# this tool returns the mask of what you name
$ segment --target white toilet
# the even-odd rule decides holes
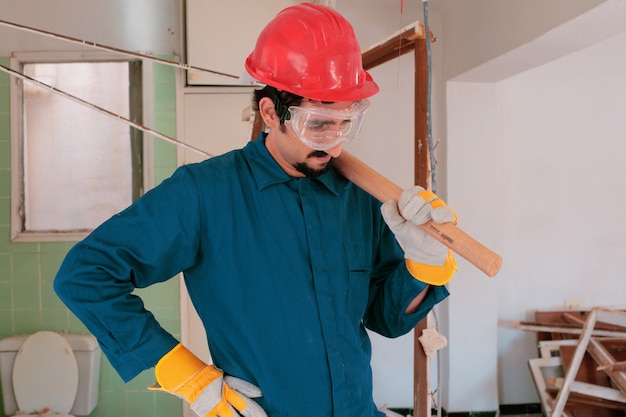
[[[51,414],[62,417],[75,415],[85,416],[91,413],[97,405],[98,395],[101,352],[96,340],[92,335],[63,334],[47,331],[43,331],[28,335],[17,335],[0,340],[0,377],[5,415],[11,416],[18,411],[29,414],[34,414],[49,407]]]

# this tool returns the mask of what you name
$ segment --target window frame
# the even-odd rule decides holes
[[[15,77],[10,86],[10,110],[11,162],[11,242],[36,242],[79,241],[88,235],[93,229],[77,231],[24,231],[24,198],[25,194],[24,171],[24,128],[23,105],[23,83],[28,82]],[[134,95],[137,106],[131,110],[130,120],[141,125],[152,124],[153,96],[154,75],[150,63],[135,59],[122,58],[118,55],[106,52],[74,51],[70,52],[18,52],[11,54],[10,65],[12,70],[22,73],[23,65],[35,63],[94,62],[128,62],[130,67],[128,71],[137,71],[137,66],[130,65],[133,61],[140,62],[141,87],[131,86],[128,96]],[[135,200],[148,190],[154,186],[153,141],[147,139],[141,130],[130,128],[130,138],[141,149],[140,185],[133,180],[133,200]]]

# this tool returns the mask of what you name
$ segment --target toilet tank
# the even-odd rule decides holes
[[[72,415],[83,416],[89,415],[96,407],[98,400],[101,351],[94,336],[61,333],[72,349],[77,361],[79,376],[77,397],[71,411]],[[5,415],[12,415],[18,410],[13,391],[13,382],[12,378],[13,364],[20,347],[29,335],[14,335],[0,340],[0,377]]]

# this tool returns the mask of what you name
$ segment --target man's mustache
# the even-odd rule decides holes
[[[320,150],[316,150],[312,152],[307,156],[312,157],[324,157],[328,155],[326,152]]]

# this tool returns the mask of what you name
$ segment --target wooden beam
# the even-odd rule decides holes
[[[562,375],[563,368],[562,363],[562,359],[559,357],[544,357],[540,358],[533,358],[528,360],[528,365],[533,378],[532,378],[541,402],[543,414],[547,416],[551,414],[553,406],[550,396],[547,391],[548,383],[549,379]]]
[[[580,327],[569,327],[551,326],[539,323],[525,322],[515,322],[512,327],[522,330],[540,332],[545,332],[563,334],[580,335],[584,332]],[[599,330],[593,329],[590,334],[595,337],[615,337],[626,338],[626,332],[613,331]]]
[[[573,383],[590,341],[591,337],[591,333],[595,325],[597,317],[597,311],[592,309],[583,327],[575,353],[569,368],[566,373],[563,385],[559,390],[553,409],[549,417],[561,417],[563,412]]]
[[[415,184],[427,189],[431,189],[430,149],[429,145],[427,111],[428,99],[427,95],[428,85],[428,67],[426,55],[426,39],[415,39],[415,94],[414,101],[415,99],[414,156],[414,171]]]
[[[423,25],[415,23],[404,28],[398,33],[393,35],[377,45],[371,47],[367,50],[363,51],[362,55],[363,67],[367,70],[383,64],[399,57],[414,50],[416,39],[425,39],[425,33]]]
[[[581,399],[586,399],[588,404],[598,407],[607,407],[610,405],[605,402],[609,402],[613,403],[611,408],[614,409],[626,410],[626,394],[617,389],[597,385],[579,381],[572,381],[570,394],[579,394]],[[564,378],[556,378],[555,383],[555,387],[559,389],[563,388]]]
[[[598,370],[606,371],[611,372],[626,371],[626,361],[621,361],[617,362],[605,365],[598,366],[597,369]]]
[[[626,372],[620,371],[613,371],[611,366],[618,362],[615,358],[603,343],[604,343],[601,339],[591,338],[587,350],[596,363],[601,366],[610,366],[604,369],[603,369],[616,387],[617,386],[623,393],[626,393]],[[626,347],[626,343],[621,343],[620,348]]]

